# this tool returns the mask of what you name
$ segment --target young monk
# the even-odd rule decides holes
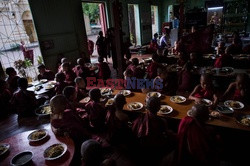
[[[178,159],[179,165],[187,165],[202,166],[200,165],[208,166],[215,165],[213,166],[219,165],[218,154],[218,152],[216,148],[216,143],[215,138],[206,127],[205,124],[209,117],[209,112],[208,108],[204,105],[200,104],[196,104],[198,105],[193,106],[190,112],[190,116],[187,116],[181,120],[178,130]]]
[[[38,66],[39,75],[38,76],[38,80],[45,79],[50,80],[54,80],[55,76],[55,74],[51,71],[46,69],[45,65],[43,64],[42,64]]]
[[[90,76],[90,72],[89,68],[85,66],[85,63],[83,58],[79,58],[78,57],[77,62],[78,65],[73,69],[77,77],[81,77],[85,80],[83,81],[86,81],[86,78]]]
[[[91,99],[91,101],[86,104],[85,108],[87,113],[88,113],[89,121],[90,125],[93,130],[94,131],[98,132],[102,131],[105,125],[106,110],[105,109],[101,104],[100,101],[101,96],[100,89],[92,89],[89,91],[89,95]]]
[[[65,63],[70,63],[68,59],[64,57],[65,58],[61,58],[60,63],[58,68],[58,72],[62,72],[62,64]]]
[[[0,114],[0,119],[4,118],[11,113],[10,102],[9,102],[12,96],[11,92],[8,90],[6,81],[2,80],[1,78],[0,81],[0,109],[1,107]]]
[[[225,49],[225,53],[224,54],[220,54],[222,55],[218,58],[216,60],[214,64],[214,67],[217,68],[221,68],[227,66],[232,66],[233,64],[233,59],[230,52],[231,52],[230,49],[230,47],[228,47]]]
[[[27,79],[25,78],[19,78],[18,81],[18,85],[19,89],[14,93],[12,99],[11,98],[11,103],[15,109],[16,113],[17,111],[18,116],[23,117],[30,116],[34,115],[34,110],[36,109],[37,105],[37,103],[34,92],[30,91],[27,91],[28,83]]]
[[[111,71],[107,63],[102,61],[104,60],[103,57],[99,56],[98,59],[99,64],[98,65],[99,70],[98,74],[98,78],[106,80],[109,78],[110,78],[111,74]]]
[[[142,151],[146,154],[144,154],[145,159],[148,158],[147,162],[151,162],[155,161],[153,165],[157,165],[156,161],[160,161],[158,160],[167,152],[171,151],[173,147],[170,147],[174,145],[174,140],[175,136],[168,130],[167,123],[164,119],[158,116],[157,113],[160,109],[160,99],[156,97],[150,97],[146,102],[146,107],[147,111],[145,114],[141,114],[133,123],[132,130],[137,137],[138,137]]]
[[[223,93],[222,99],[236,100],[238,101],[245,102],[249,102],[249,87],[247,86],[249,81],[249,79],[248,75],[244,73],[237,74],[236,81],[231,83],[228,87],[224,94]]]
[[[67,86],[68,86],[68,83],[65,82],[65,74],[61,72],[59,74],[58,72],[55,76],[56,81],[55,90],[56,94],[62,94],[63,89]]]
[[[160,67],[159,63],[157,62],[158,60],[158,55],[157,54],[153,54],[152,57],[152,61],[147,68],[147,71],[146,71],[148,74],[148,78],[150,79],[154,79],[157,75],[157,68]]]
[[[74,85],[74,80],[76,76],[76,75],[72,70],[70,67],[70,64],[68,63],[63,63],[62,66],[62,71],[65,75],[65,80],[68,84],[73,85]]]
[[[187,62],[184,66],[182,70],[178,73],[178,91],[181,92],[187,92],[185,91],[191,92],[193,88],[194,77],[191,71],[193,66],[192,65],[190,62]]]
[[[85,104],[79,103],[77,100],[77,94],[75,88],[76,87],[70,86],[66,86],[63,91],[63,95],[67,98],[69,106],[68,107],[69,109],[76,110],[78,108],[84,108]]]
[[[75,80],[75,88],[77,95],[77,100],[78,102],[87,96],[86,89],[86,84],[83,78],[81,77],[76,77]]]
[[[195,100],[196,103],[201,103],[201,100],[205,98],[211,100],[213,102],[213,106],[214,106],[218,103],[218,99],[217,94],[216,94],[213,86],[212,81],[211,75],[206,74],[202,74],[200,78],[200,84],[196,86],[189,96],[189,99],[194,100]]]
[[[73,162],[78,165],[81,161],[80,160],[80,149],[81,143],[90,137],[90,136],[87,130],[86,130],[88,123],[85,122],[81,120],[81,119],[74,110],[68,109],[67,108],[68,101],[65,96],[61,95],[57,95],[53,97],[52,97],[50,101],[51,111],[52,109],[51,119],[50,117],[52,131],[57,135],[62,136],[62,135],[66,135],[70,136],[73,140],[75,144],[76,150],[75,148],[75,153],[76,155]]]
[[[17,76],[17,74],[14,68],[13,67],[9,67],[7,68],[6,69],[6,73],[8,76],[6,79],[7,85],[11,93],[13,93],[18,89],[18,85],[17,80],[21,77]]]

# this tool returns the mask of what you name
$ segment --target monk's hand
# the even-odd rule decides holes
[[[195,103],[197,104],[201,104],[203,102],[201,100],[203,99],[199,98],[195,98]]]

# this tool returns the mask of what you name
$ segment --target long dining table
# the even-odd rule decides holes
[[[48,135],[45,139],[38,142],[29,142],[28,137],[28,135],[34,131],[36,130],[28,131],[24,132],[13,136],[4,140],[0,141],[0,143],[7,143],[11,146],[10,147],[7,153],[0,157],[0,165],[10,165],[10,163],[13,157],[19,153],[25,151],[32,151],[33,155],[32,162],[28,165],[35,165],[39,166],[43,165],[54,166],[59,166],[70,165],[74,155],[75,147],[74,143],[72,139],[68,137],[56,137],[52,131],[50,125],[49,125],[44,128],[48,131]],[[43,156],[45,149],[52,145],[57,143],[63,143],[67,145],[67,150],[65,154],[61,157],[57,159],[53,160],[45,160]]]
[[[250,126],[245,126],[241,124],[236,121],[235,116],[238,114],[250,114],[250,107],[246,104],[243,109],[239,110],[234,110],[234,113],[229,115],[224,114],[219,118],[210,118],[210,120],[206,123],[210,125],[217,126],[227,128],[237,129],[246,131],[250,131]],[[164,105],[168,105],[172,107],[174,111],[169,114],[163,115],[158,113],[158,115],[163,117],[180,120],[186,116],[187,116],[187,113],[192,107],[195,103],[193,100],[188,99],[183,103],[178,104],[173,102],[169,100],[171,96],[161,95],[160,100],[161,98],[161,104]],[[146,93],[137,92],[133,92],[128,96],[126,98],[127,103],[124,107],[125,112],[126,111],[133,112],[140,112],[144,113],[146,111],[145,106]],[[128,108],[128,104],[132,102],[139,102],[143,104],[144,108],[138,111],[133,111]],[[115,94],[119,93],[119,90],[114,90],[113,94]]]

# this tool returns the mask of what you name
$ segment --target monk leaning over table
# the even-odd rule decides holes
[[[68,83],[65,82],[65,74],[61,72],[60,72],[56,74],[55,77],[56,80],[55,91],[56,94],[62,94],[63,89],[67,86],[68,86]]]

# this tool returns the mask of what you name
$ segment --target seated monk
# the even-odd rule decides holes
[[[104,129],[105,123],[106,111],[104,107],[101,105],[100,100],[101,96],[100,89],[92,89],[89,91],[89,95],[91,99],[91,101],[86,104],[85,107],[86,111],[88,115],[90,126],[92,127],[93,131],[102,131],[103,127]]]
[[[158,59],[158,55],[157,54],[153,54],[152,57],[152,61],[147,68],[147,71],[146,71],[148,74],[148,78],[150,79],[154,79],[157,75],[157,68],[160,66],[158,62],[157,63]]]
[[[74,85],[74,80],[76,76],[76,75],[72,70],[69,63],[63,63],[62,66],[62,71],[65,75],[65,80],[68,84],[73,85]]]
[[[80,155],[80,151],[81,143],[85,141],[86,139],[90,138],[90,134],[88,132],[86,128],[88,127],[88,123],[83,121],[82,120],[77,114],[76,111],[70,109],[66,109],[67,107],[68,102],[65,96],[61,95],[57,95],[53,97],[52,97],[50,101],[51,111],[52,109],[51,119],[50,117],[52,131],[56,134],[54,135],[62,136],[66,135],[70,136],[73,140],[75,144],[76,149],[75,150],[75,154],[74,158],[72,162],[75,164],[79,165],[80,162],[81,164]]]
[[[147,111],[145,114],[141,114],[133,123],[132,130],[139,140],[141,148],[144,153],[148,156],[144,158],[150,158],[150,162],[152,162],[156,157],[158,162],[167,152],[170,152],[175,144],[175,136],[168,129],[166,120],[157,115],[157,113],[160,109],[160,99],[156,97],[150,97],[146,102],[146,107]]]
[[[218,154],[216,147],[216,139],[206,127],[205,124],[209,117],[209,111],[206,106],[201,104],[196,104],[198,105],[193,106],[190,112],[190,116],[187,116],[182,119],[179,125],[178,132],[178,159],[179,165],[187,165],[202,166],[200,165],[209,166],[214,166],[219,165]]]
[[[55,74],[51,71],[46,69],[45,65],[42,64],[38,66],[39,75],[38,76],[38,80],[45,79],[50,80],[54,80],[55,76]]]
[[[56,94],[62,94],[63,89],[67,86],[68,86],[68,83],[65,82],[65,74],[61,72],[59,74],[58,72],[55,76],[56,80],[55,90]]]
[[[67,98],[68,102],[68,107],[66,108],[70,109],[75,110],[79,108],[84,108],[85,106],[85,104],[81,103],[80,104],[77,100],[77,94],[75,88],[76,87],[70,86],[66,86],[63,91],[63,95]]]
[[[6,68],[6,74],[9,76],[6,78],[7,86],[11,93],[13,93],[18,89],[18,85],[17,80],[21,77],[17,76],[17,74],[14,68],[13,67],[10,67]]]
[[[15,109],[15,110],[20,117],[30,116],[34,115],[34,110],[36,109],[37,105],[37,103],[34,92],[30,91],[27,91],[28,83],[27,79],[25,78],[19,78],[18,81],[18,85],[19,89],[14,93],[12,99],[11,98],[11,103]]]
[[[99,61],[98,66],[99,70],[98,74],[98,78],[100,78],[106,80],[109,78],[110,78],[111,74],[111,71],[107,63],[106,62],[102,62],[104,61],[103,57],[100,57],[99,55],[98,59],[98,63]]]
[[[88,96],[86,92],[86,84],[83,78],[81,77],[76,77],[75,80],[75,88],[77,95],[77,100],[78,102],[84,98]]]
[[[108,108],[108,111],[106,117],[107,132],[109,140],[112,145],[123,144],[130,144],[132,139],[132,133],[128,126],[129,117],[128,116],[124,111],[123,108],[126,103],[126,98],[122,94],[118,94],[114,97],[114,101],[113,105]]]
[[[194,82],[193,84],[194,80],[194,77],[191,71],[193,66],[192,65],[190,62],[187,62],[184,66],[182,70],[178,73],[178,91],[181,92],[187,92],[185,91],[191,92],[193,88]]]
[[[86,78],[90,76],[90,72],[89,68],[85,66],[85,63],[83,58],[78,58],[77,60],[77,64],[79,64],[75,66],[73,70],[75,73],[77,77],[81,77],[85,80],[83,81],[86,81]]]
[[[229,47],[228,47],[225,49],[225,53],[224,54],[220,54],[222,55],[218,58],[216,60],[214,64],[215,69],[216,68],[220,68],[228,66],[232,66],[233,64],[233,59],[230,52],[231,52]]]
[[[235,100],[243,102],[249,102],[249,87],[246,85],[249,85],[249,78],[247,74],[243,73],[239,73],[236,78],[236,81],[231,83],[228,87],[224,94],[223,93],[222,99],[225,100]]]

